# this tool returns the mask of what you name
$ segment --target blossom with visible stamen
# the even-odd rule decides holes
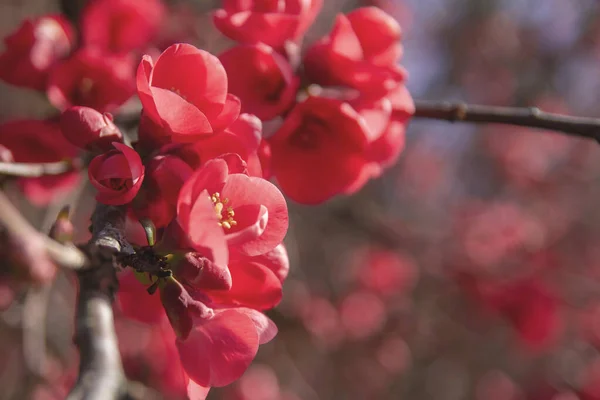
[[[269,251],[282,242],[287,230],[288,222],[287,208],[284,197],[274,185],[261,178],[249,176],[237,169],[239,165],[222,159],[215,159],[208,162],[193,174],[180,191],[178,202],[178,220],[182,228],[189,235],[192,242],[204,236],[202,231],[207,228],[199,221],[208,218],[215,218],[216,224],[222,227],[229,247],[248,255],[259,255]]]

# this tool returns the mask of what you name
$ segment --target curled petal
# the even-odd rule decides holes
[[[226,99],[222,110],[212,121],[212,127],[214,131],[218,131],[222,130],[226,128],[234,122],[238,117],[240,113],[241,109],[241,102],[239,98],[231,94],[228,94]]]
[[[161,124],[161,119],[156,106],[154,102],[153,95],[150,84],[151,75],[154,64],[152,58],[148,55],[144,55],[138,67],[136,77],[137,91],[144,110],[144,114],[151,119],[157,124]]]
[[[236,207],[236,214],[235,218],[238,226],[232,228],[226,235],[228,245],[237,247],[249,242],[257,240],[265,231],[269,217],[268,209],[263,205],[256,204],[252,205],[247,205]]]
[[[272,340],[276,335],[278,331],[276,325],[264,314],[256,310],[248,308],[240,308],[236,310],[238,310],[246,315],[251,318],[259,335],[259,340],[260,344],[265,344]]]
[[[231,199],[230,206],[234,208],[259,204],[268,210],[267,223],[262,233],[258,238],[236,246],[237,250],[251,256],[262,254],[272,249],[283,241],[288,228],[288,216],[287,205],[285,199],[277,187],[271,183],[261,178],[251,177],[240,174],[234,174],[229,176],[227,181],[222,191],[224,196]],[[265,214],[260,213],[256,216],[263,218]]]
[[[143,174],[144,168],[140,157],[138,153],[130,147],[122,143],[117,142],[113,142],[113,146],[118,150],[124,155],[129,167],[129,169],[131,172],[131,176],[134,181],[138,178]]]

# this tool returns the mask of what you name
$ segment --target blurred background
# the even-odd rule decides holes
[[[212,390],[209,399],[246,400],[406,399],[425,400],[600,400],[600,147],[594,142],[554,133],[507,126],[458,124],[414,119],[408,128],[406,148],[397,165],[352,197],[341,197],[317,207],[290,205],[291,226],[286,241],[292,265],[281,305],[268,313],[280,329],[275,341],[261,347],[257,360],[240,381],[226,388]],[[594,0],[418,0],[344,1],[326,0],[319,19],[306,38],[307,44],[329,32],[335,15],[363,5],[378,5],[394,16],[403,27],[405,52],[402,62],[409,72],[408,87],[416,100],[455,100],[499,106],[538,106],[550,112],[600,117],[600,4]],[[46,298],[47,310],[39,310],[38,294],[24,290],[0,318],[0,399],[60,399],[77,374],[77,354],[72,342],[75,289],[72,280],[61,275]],[[170,1],[171,13],[165,25],[165,38],[182,37],[215,54],[233,44],[214,30],[208,13],[218,1]],[[35,226],[46,232],[63,203],[76,203],[74,212],[79,241],[86,240],[88,222],[93,206],[93,193],[84,186],[44,209],[27,203],[9,183],[6,191]],[[167,363],[142,325],[121,319],[117,322],[125,364],[137,380],[153,386],[152,374],[144,369],[144,356]],[[0,122],[22,117],[43,117],[54,112],[41,95],[0,83]],[[0,1],[0,37],[14,31],[24,18],[62,10],[59,2],[36,0]],[[51,368],[50,383],[39,378],[36,370],[40,356]],[[77,8],[77,3],[66,1],[62,6]]]

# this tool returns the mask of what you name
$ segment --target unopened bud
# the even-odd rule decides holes
[[[113,149],[111,142],[123,142],[123,137],[119,129],[113,122],[113,118],[111,114],[107,113],[102,114],[94,109],[88,107],[74,106],[64,111],[61,116],[60,121],[61,129],[65,138],[74,145],[80,148],[91,151],[107,151]]]
[[[53,239],[63,244],[72,242],[73,240],[74,228],[72,223],[69,218],[69,213],[70,209],[69,205],[62,208],[50,230],[49,236]]]

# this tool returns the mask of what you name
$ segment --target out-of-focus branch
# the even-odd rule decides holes
[[[93,236],[86,249],[91,260],[91,268],[78,272],[79,290],[77,305],[75,340],[80,352],[80,361],[79,376],[76,384],[69,395],[68,400],[108,400],[130,398],[128,383],[123,371],[114,326],[113,314],[111,305],[118,285],[116,274],[116,253],[133,253],[133,249],[124,237],[125,210],[122,208],[98,204],[92,218],[92,232]]]
[[[23,303],[22,322],[23,357],[26,365],[33,378],[46,382],[49,378],[48,371],[49,373],[46,340],[46,330],[48,309],[54,282],[46,282],[38,287],[34,286],[29,289]],[[49,230],[49,237],[62,245],[72,245],[74,229],[73,225],[69,217],[70,206],[63,206],[56,216],[52,225]],[[46,212],[46,214],[55,214],[52,205]]]
[[[493,123],[514,125],[562,132],[570,135],[594,139],[600,142],[600,119],[596,118],[570,116],[545,112],[536,107],[526,108],[489,106],[468,104],[460,102],[445,102],[415,101],[416,108],[414,118],[423,118],[443,120],[453,122]]]
[[[22,177],[29,177],[29,178],[46,176],[57,175],[76,170],[79,170],[83,168],[83,162],[79,159],[69,160],[46,163],[18,163],[0,162],[0,175],[4,175]]]
[[[40,287],[32,287],[28,292],[23,305],[23,344],[24,360],[29,372],[33,374],[36,378],[47,379],[46,325],[47,309],[50,297],[50,293],[52,288],[51,284],[46,284]]]
[[[87,265],[87,260],[84,254],[76,248],[63,245],[55,241],[35,230],[21,214],[11,203],[1,190],[0,192],[0,224],[7,232],[9,237],[18,238],[20,242],[25,243],[32,240],[33,236],[39,238],[43,241],[48,256],[57,264],[66,268],[77,269],[85,268]]]

